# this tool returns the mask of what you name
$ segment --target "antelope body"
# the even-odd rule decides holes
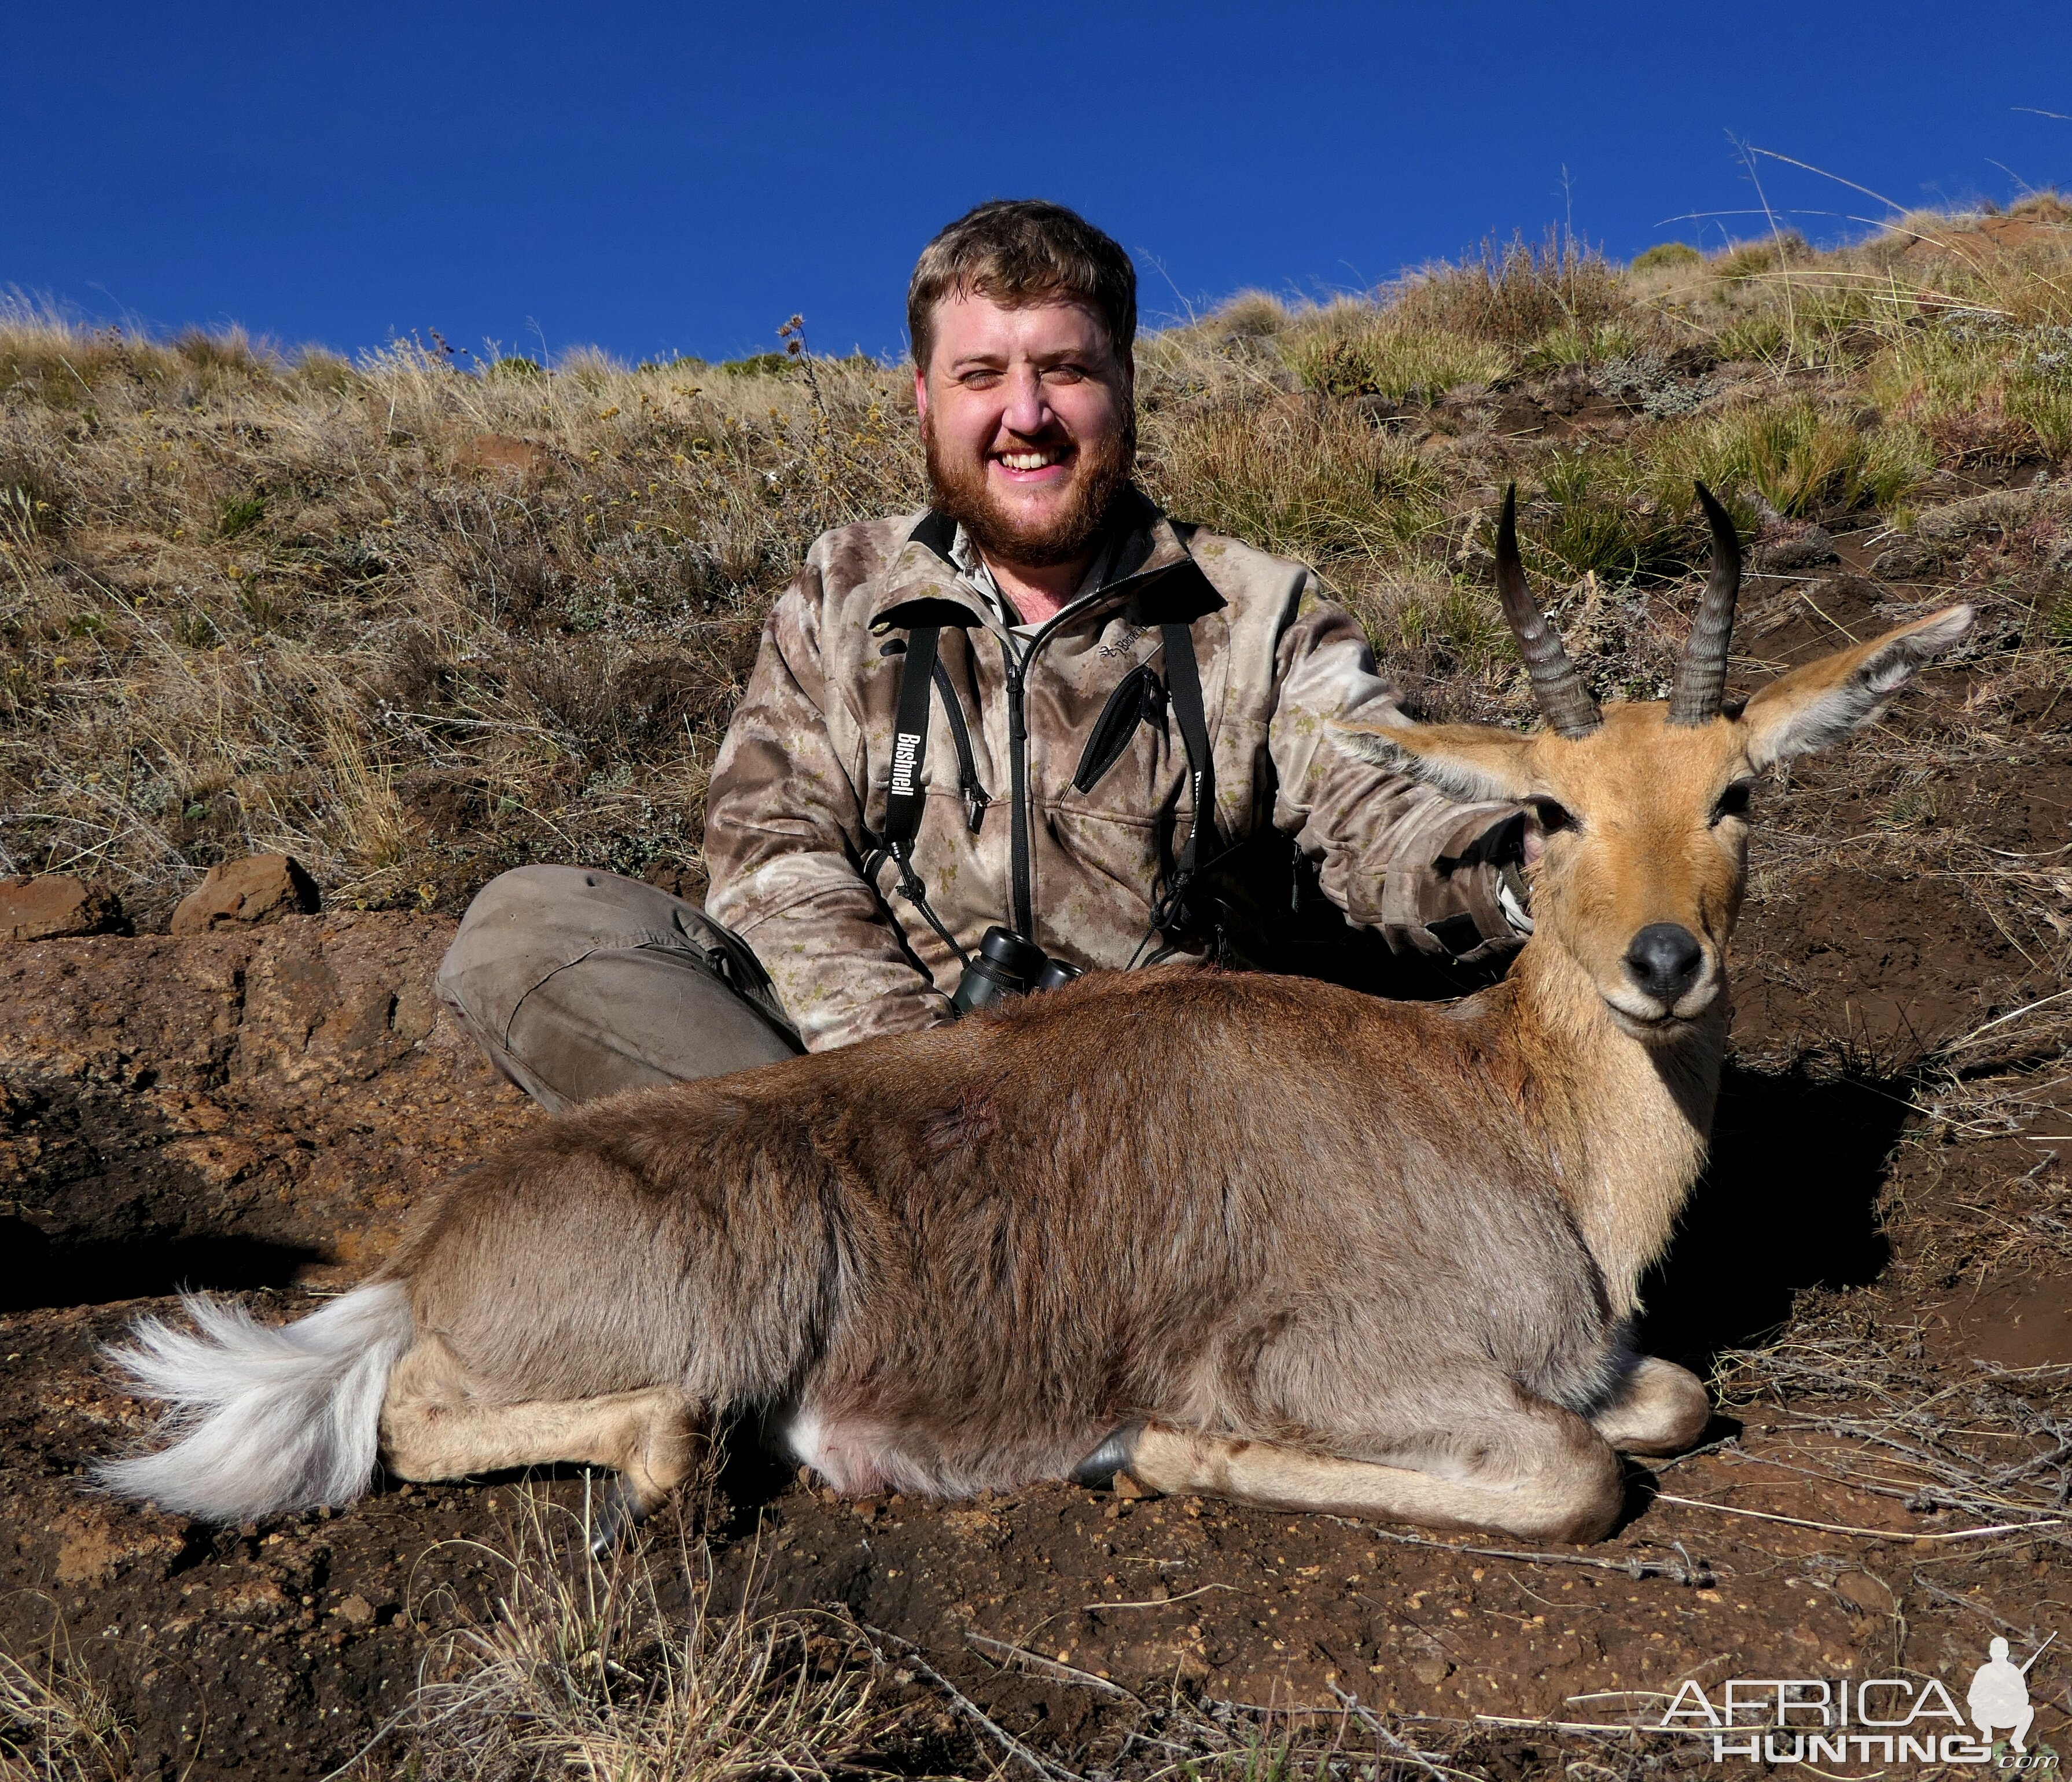
[[[1772,762],[1838,740],[1971,622],[1953,607],[1777,680],[1730,716],[1720,700],[1738,561],[1732,528],[1708,495],[1715,571],[1670,702],[1596,707],[1527,593],[1507,502],[1498,581],[1552,730],[1530,735],[1456,725],[1346,731],[1348,745],[1466,797],[1526,802],[1535,930],[1503,983],[1450,1007],[1388,1003],[1307,980],[1174,968],[1101,976],[953,1025],[608,1101],[557,1118],[446,1189],[369,1284],[284,1330],[195,1300],[199,1336],[147,1322],[121,1359],[142,1388],[175,1404],[175,1443],[104,1469],[116,1488],[224,1521],[357,1495],[380,1460],[408,1480],[561,1460],[619,1468],[622,1519],[642,1515],[685,1476],[703,1429],[744,1407],[775,1411],[798,1456],[843,1490],[950,1493],[1125,1469],[1148,1488],[1548,1538],[1597,1538],[1623,1501],[1617,1452],[1672,1453],[1695,1441],[1709,1413],[1696,1377],[1628,1346],[1639,1276],[1663,1250],[1702,1161],[1725,1038],[1725,952],[1745,878],[1746,784]]]

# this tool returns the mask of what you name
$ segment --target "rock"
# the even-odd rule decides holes
[[[1833,539],[1826,529],[1817,524],[1784,523],[1775,536],[1758,544],[1751,553],[1751,567],[1758,573],[1774,573],[1811,567],[1834,560],[1836,555]]]
[[[551,454],[545,448],[529,441],[492,433],[475,435],[461,446],[455,456],[456,467],[464,471],[495,471],[520,478],[542,474],[553,465]]]
[[[1894,1612],[1896,1603],[1894,1594],[1883,1581],[1864,1571],[1848,1571],[1836,1578],[1834,1587],[1839,1595],[1856,1607],[1868,1613],[1889,1614]]]
[[[372,1624],[377,1612],[373,1605],[357,1592],[347,1595],[335,1605],[333,1612],[352,1627],[364,1628]]]
[[[205,933],[233,922],[258,922],[290,914],[314,914],[321,901],[316,885],[298,861],[286,855],[264,855],[225,863],[209,869],[200,887],[181,902],[171,918],[171,932],[176,936]]]
[[[180,1283],[203,1288],[279,1284],[314,1268],[350,1283],[388,1250],[409,1209],[534,1118],[520,1094],[502,1082],[435,996],[434,975],[456,926],[450,917],[351,911],[278,924],[232,923],[194,937],[81,938],[0,951],[0,1311],[166,1293]]]
[[[1940,257],[1955,257],[1975,265],[1982,257],[2013,253],[2035,246],[2053,247],[2063,239],[2064,224],[2059,216],[2045,211],[2024,216],[1988,216],[1967,226],[1944,226],[1924,231],[1903,250],[1908,258],[1918,261]]]
[[[26,941],[82,936],[106,932],[122,926],[120,902],[112,895],[72,876],[43,875],[0,877],[0,941]]]
[[[1903,542],[1881,552],[1872,561],[1868,573],[1878,581],[1910,581],[1926,575],[1937,567],[1940,556],[1932,547]]]

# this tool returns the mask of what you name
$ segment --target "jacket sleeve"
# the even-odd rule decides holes
[[[709,914],[742,937],[762,963],[809,1050],[825,1050],[882,1034],[925,1029],[948,1016],[948,997],[934,987],[861,871],[865,797],[831,735],[824,664],[819,571],[810,565],[778,601],[765,627],[751,680],[730,723],[709,787],[705,844]]]
[[[1450,864],[1472,841],[1518,808],[1507,803],[1462,803],[1409,778],[1365,762],[1337,743],[1330,728],[1336,719],[1406,723],[1397,687],[1379,675],[1366,638],[1352,615],[1325,599],[1313,577],[1301,588],[1294,618],[1278,640],[1275,703],[1268,739],[1277,778],[1275,820],[1318,865],[1322,889],[1357,923],[1381,930],[1393,948],[1437,953],[1468,951],[1445,945],[1429,926],[1462,914],[1474,920],[1478,951],[1518,942],[1496,900],[1494,869],[1478,865],[1453,870]]]

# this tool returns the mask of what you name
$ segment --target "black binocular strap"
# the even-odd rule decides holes
[[[912,849],[920,827],[925,803],[924,773],[931,693],[938,667],[939,626],[915,626],[909,631],[896,707],[893,753],[886,797],[886,815],[878,848],[865,863],[865,873],[874,886],[878,865],[889,856],[898,872],[900,892],[963,965],[968,967],[970,958],[927,901],[924,884],[911,863]]]
[[[892,760],[887,791],[886,816],[882,834],[883,844],[904,868],[920,826],[924,804],[924,770],[933,678],[938,659],[939,626],[916,626],[909,632],[897,701]]]
[[[1201,868],[1206,850],[1216,839],[1215,774],[1200,678],[1190,625],[1176,622],[1161,625],[1170,704],[1189,764],[1193,811],[1189,834],[1175,873],[1176,892]]]

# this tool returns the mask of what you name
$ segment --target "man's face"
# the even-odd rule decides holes
[[[1037,568],[1068,562],[1086,550],[1112,497],[1128,478],[1135,456],[1132,367],[1116,353],[1103,322],[1090,308],[1071,300],[1008,309],[980,294],[948,298],[936,306],[931,361],[916,372],[916,396],[937,508],[960,522],[987,555],[1009,564]]]

